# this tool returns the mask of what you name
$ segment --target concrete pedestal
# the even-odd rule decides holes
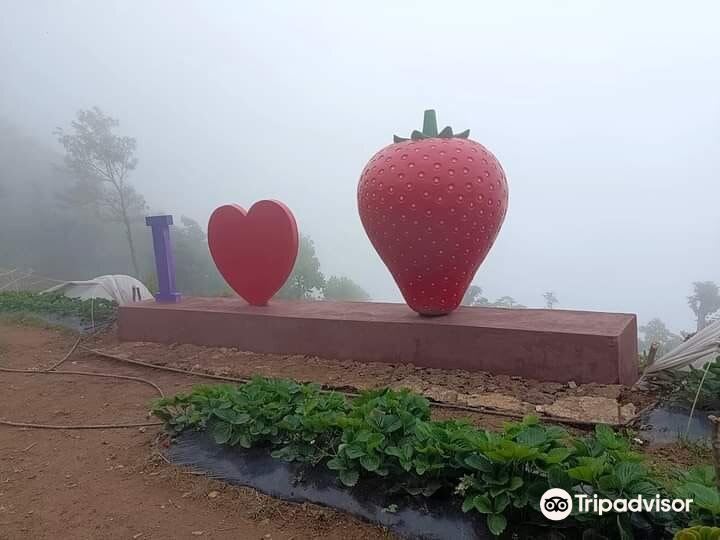
[[[588,383],[633,384],[638,377],[637,358],[637,325],[635,315],[627,314],[557,310],[462,307],[446,317],[422,318],[403,304],[336,302],[294,302],[272,301],[268,307],[252,307],[239,298],[187,298],[176,304],[164,304],[151,301],[122,306],[119,311],[119,336],[121,340],[231,347],[259,353],[306,354],[327,358],[394,363],[411,363],[417,366],[448,369],[481,370],[496,374],[514,375],[545,381]]]

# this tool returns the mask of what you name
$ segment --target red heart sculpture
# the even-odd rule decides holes
[[[283,285],[292,271],[298,252],[298,232],[295,219],[291,211],[283,203],[272,200],[262,200],[255,203],[248,212],[238,205],[225,205],[218,208],[211,215],[208,226],[208,241],[211,254],[220,273],[234,291],[252,305],[264,306]]]

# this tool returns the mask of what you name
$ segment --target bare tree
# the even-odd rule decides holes
[[[652,345],[655,344],[658,352],[662,354],[672,349],[676,346],[682,343],[682,338],[669,330],[660,318],[653,318],[644,325],[639,326],[639,332],[645,337],[639,340],[639,350],[644,351],[649,350]]]
[[[141,216],[146,207],[144,199],[128,182],[128,175],[137,165],[135,138],[116,135],[113,131],[119,124],[118,120],[106,115],[98,107],[91,109],[78,111],[76,120],[72,122],[70,132],[66,132],[60,127],[54,132],[65,149],[65,166],[75,175],[76,184],[62,196],[66,202],[76,205],[95,205],[106,218],[123,224],[130,253],[132,265],[136,277],[140,277],[131,224]]]
[[[554,305],[558,304],[558,300],[555,295],[556,294],[552,291],[548,291],[543,294],[543,296],[545,300],[545,304],[548,309],[553,309]]]

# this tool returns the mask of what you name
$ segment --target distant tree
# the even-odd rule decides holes
[[[655,343],[658,348],[658,353],[667,352],[682,342],[682,337],[670,331],[660,318],[652,318],[647,324],[640,326],[639,331],[643,336],[639,343],[639,350],[646,351]]]
[[[323,291],[324,298],[328,300],[363,301],[370,301],[370,295],[351,279],[343,276],[331,276],[326,281]]]
[[[708,323],[708,317],[720,309],[720,291],[717,284],[711,281],[706,281],[702,282],[693,282],[694,294],[688,297],[688,304],[697,318],[697,331],[703,329]]]
[[[503,296],[497,300],[492,304],[494,307],[498,307],[516,309],[522,309],[527,306],[518,303],[513,297],[509,296]]]
[[[320,271],[320,263],[317,257],[312,239],[308,236],[301,236],[297,260],[290,276],[276,296],[285,299],[308,299],[319,293],[324,289],[325,283],[325,279],[323,275]]]
[[[543,296],[545,300],[545,304],[548,309],[553,309],[554,305],[558,304],[558,300],[556,297],[554,292],[550,291],[543,293]]]
[[[123,224],[135,276],[139,278],[140,274],[131,224],[140,217],[146,208],[144,199],[128,182],[129,173],[136,168],[137,162],[135,155],[136,142],[134,138],[116,135],[113,130],[119,125],[118,120],[104,114],[98,107],[91,109],[78,111],[76,120],[72,121],[70,133],[58,127],[54,132],[65,149],[65,165],[75,178],[75,184],[61,196],[67,203],[75,205],[95,205],[107,219]]]
[[[486,305],[489,303],[487,298],[482,296],[482,288],[476,285],[470,285],[466,291],[461,302],[461,305],[466,306],[473,306]]]
[[[171,234],[176,262],[176,277],[178,289],[186,294],[209,296],[218,295],[230,290],[219,273],[209,252],[206,233],[196,221],[186,216],[182,216],[179,224],[172,228]]]

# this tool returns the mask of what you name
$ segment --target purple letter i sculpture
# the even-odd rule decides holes
[[[159,292],[155,296],[157,302],[174,303],[181,301],[181,294],[176,291],[175,276],[175,262],[172,249],[170,242],[170,235],[169,226],[173,224],[172,215],[146,216],[146,225],[150,226],[152,231],[154,251]]]

